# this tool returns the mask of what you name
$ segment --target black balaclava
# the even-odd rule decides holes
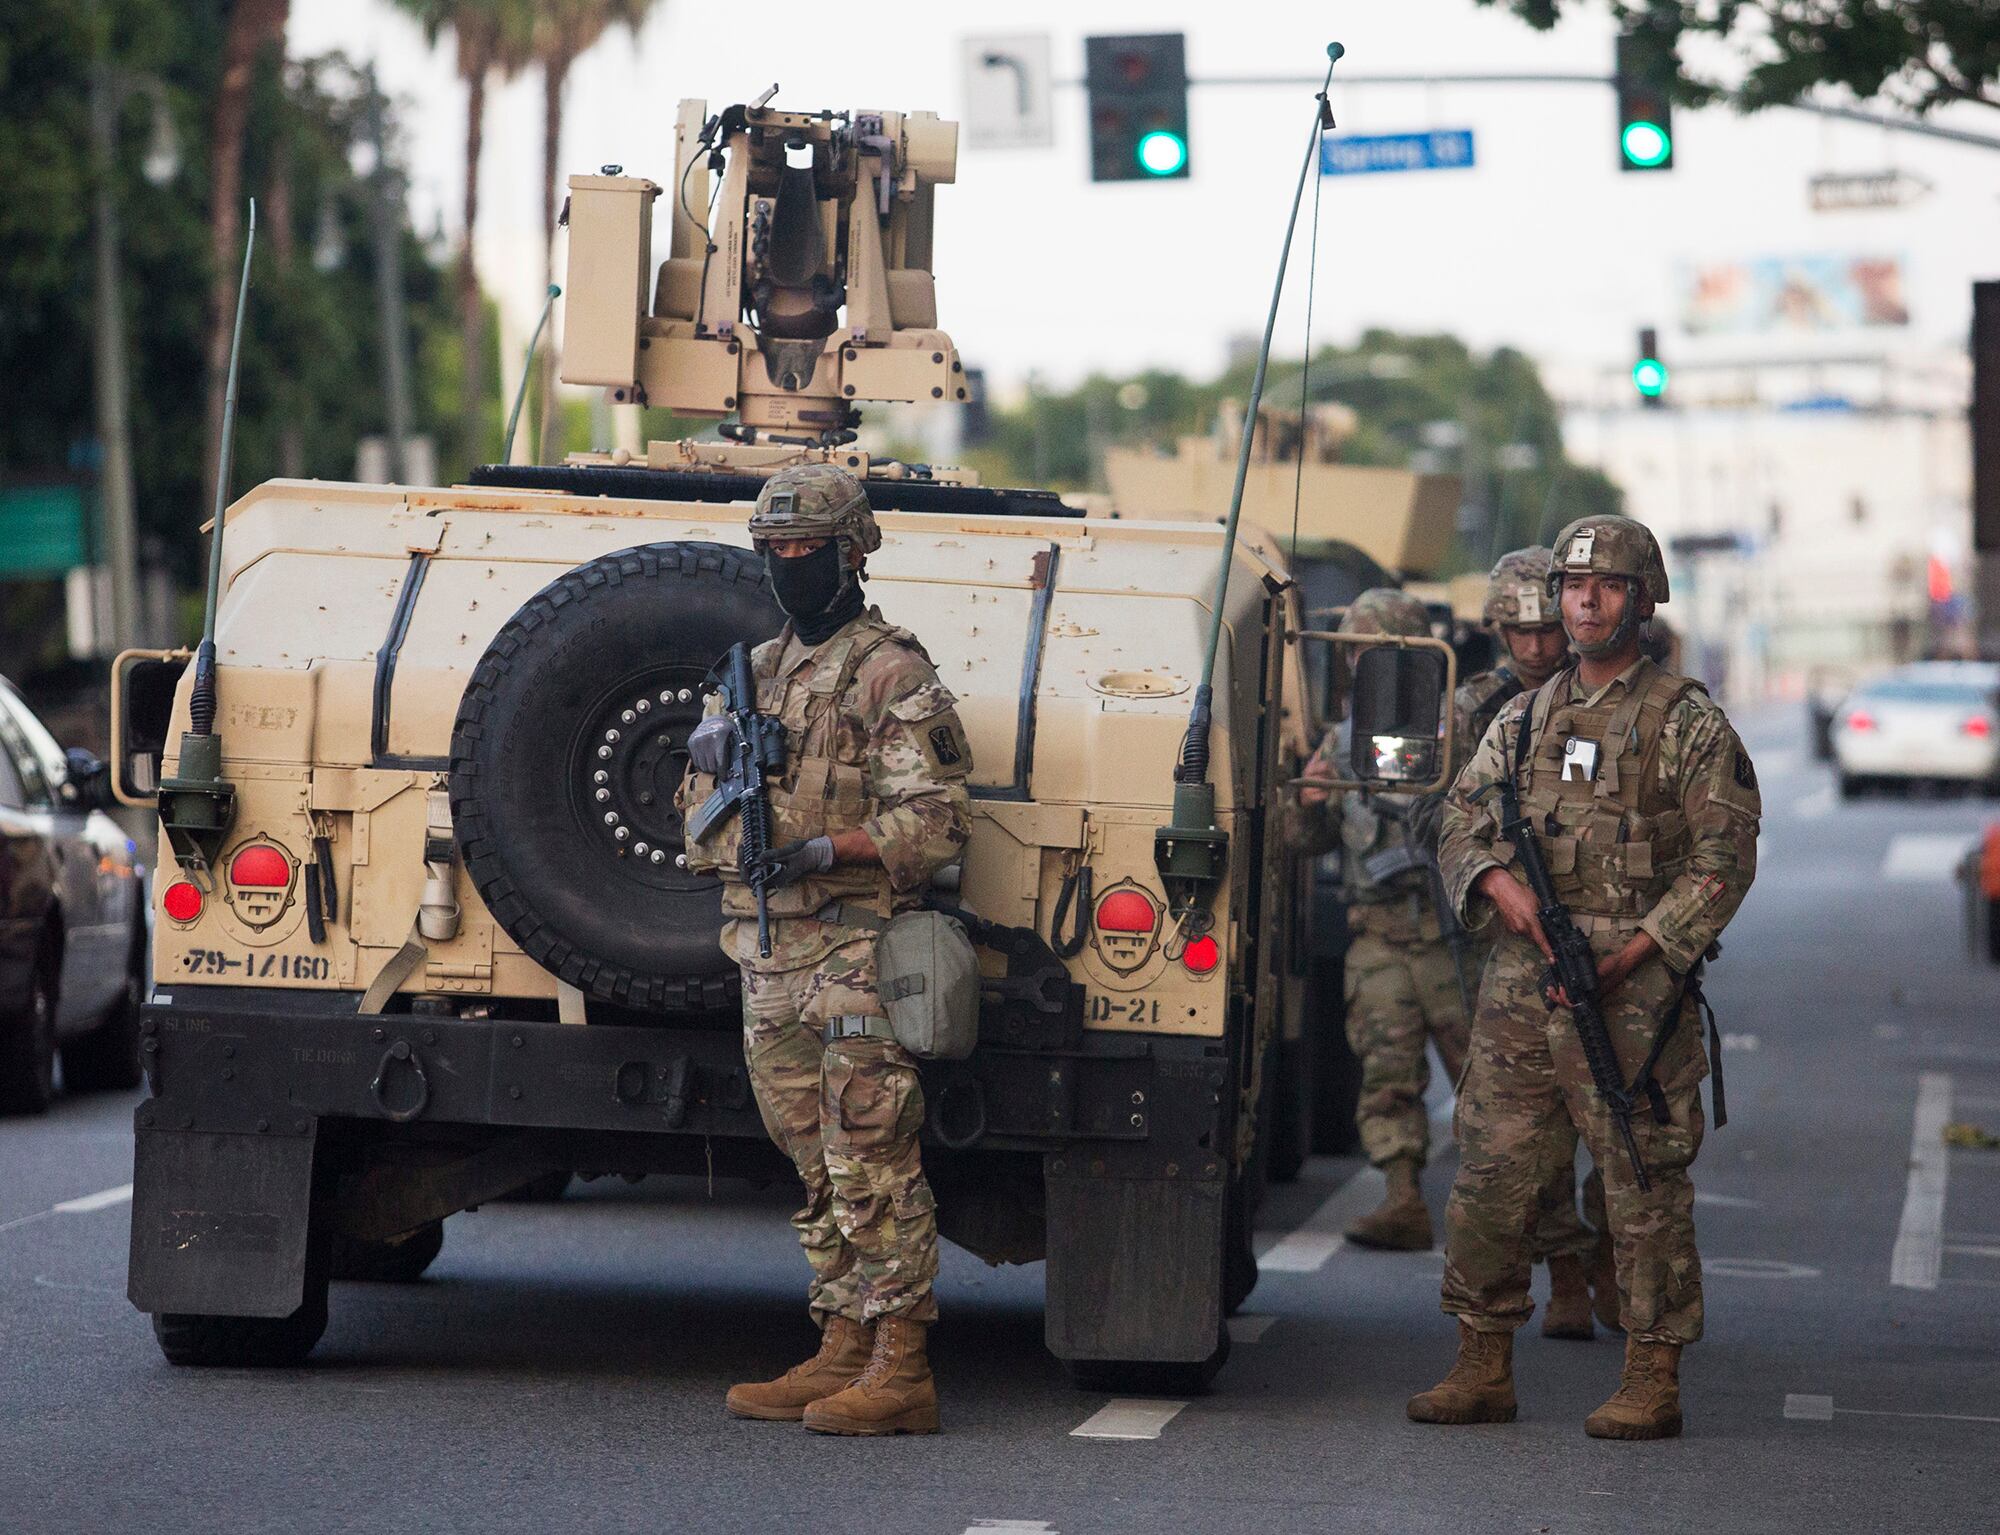
[[[831,539],[810,554],[786,558],[771,554],[766,562],[774,595],[803,643],[817,646],[862,613],[865,604],[858,575],[848,566],[844,547],[838,539]]]

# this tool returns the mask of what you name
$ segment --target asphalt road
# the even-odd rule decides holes
[[[948,1432],[937,1438],[847,1442],[725,1417],[720,1398],[731,1380],[775,1373],[811,1348],[786,1192],[684,1180],[587,1187],[559,1206],[492,1206],[451,1219],[443,1256],[420,1284],[336,1287],[332,1327],[309,1368],[275,1373],[174,1371],[123,1297],[132,1098],[65,1099],[46,1120],[0,1122],[0,1530],[878,1530],[949,1535],[979,1527],[1053,1531],[1968,1531],[2000,1528],[2000,1151],[1944,1150],[1935,1131],[1947,1119],[2000,1128],[2000,971],[1968,958],[1948,864],[1992,811],[1978,801],[1835,803],[1825,770],[1805,762],[1789,708],[1749,733],[1767,792],[1764,868],[1711,980],[1726,1036],[1732,1124],[1711,1136],[1696,1169],[1710,1336],[1685,1359],[1686,1438],[1625,1446],[1588,1441],[1581,1420],[1613,1388],[1619,1345],[1544,1342],[1530,1324],[1517,1353],[1521,1421],[1501,1428],[1416,1428],[1401,1405],[1449,1362],[1453,1330],[1437,1309],[1438,1254],[1380,1256],[1338,1243],[1341,1213],[1372,1192],[1353,1162],[1320,1158],[1266,1209],[1268,1264],[1217,1390],[1195,1401],[1122,1404],[1074,1390],[1041,1347],[1040,1270],[997,1270],[947,1248],[935,1345]],[[1448,1164],[1429,1177],[1440,1210]]]

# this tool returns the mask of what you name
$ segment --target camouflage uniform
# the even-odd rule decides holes
[[[915,1062],[890,1035],[875,978],[875,937],[892,913],[915,906],[931,874],[960,857],[968,836],[971,753],[952,698],[917,641],[871,608],[815,647],[802,644],[791,625],[751,653],[759,710],[783,723],[787,752],[785,772],[770,783],[776,844],[860,828],[881,855],[880,867],[841,863],[769,894],[773,953],[759,956],[754,898],[738,867],[740,820],[734,816],[689,850],[690,868],[717,870],[724,880],[722,945],[741,967],[746,1056],[753,1088],[767,1131],[791,1158],[805,1185],[806,1203],[792,1218],[813,1272],[809,1303],[817,1323],[838,1315],[860,1323],[895,1314],[915,1323],[933,1320],[937,1238],[933,1199],[918,1158],[924,1103]],[[680,790],[684,814],[708,796],[713,781],[692,770]],[[868,1030],[827,1041],[826,1028],[844,1018]],[[816,467],[786,472],[794,484],[837,471]],[[880,544],[869,517],[864,553]]]
[[[1555,1162],[1537,1197],[1537,1216],[1530,1245],[1533,1261],[1544,1264],[1552,1257],[1591,1258],[1599,1233],[1579,1214],[1575,1173],[1576,1137],[1572,1126],[1566,1147],[1552,1149]],[[1499,639],[1502,627],[1528,628],[1558,622],[1557,610],[1547,593],[1547,577],[1552,551],[1539,545],[1504,554],[1493,569],[1482,616],[1485,626]],[[1461,683],[1454,695],[1452,778],[1455,782],[1501,709],[1524,690],[1510,659]],[[1490,931],[1471,935],[1469,967],[1475,977],[1482,975],[1493,937]],[[1601,1211],[1602,1197],[1598,1174],[1593,1170],[1586,1188],[1586,1201]],[[1434,842],[1439,828],[1434,821],[1427,829]]]
[[[1318,814],[1304,806],[1301,839],[1312,851],[1340,845],[1350,939],[1344,963],[1346,1036],[1363,1070],[1356,1120],[1364,1151],[1377,1168],[1406,1160],[1420,1168],[1428,1159],[1429,1127],[1423,1099],[1431,1077],[1425,1044],[1434,1044],[1445,1071],[1455,1082],[1465,1058],[1467,1027],[1454,961],[1442,935],[1427,870],[1420,866],[1381,876],[1369,873],[1369,864],[1404,848],[1413,838],[1408,818],[1416,802],[1411,796],[1342,790]],[[1342,622],[1342,632],[1421,635],[1428,632],[1427,615],[1414,597],[1388,589],[1374,589],[1359,596]],[[1345,776],[1340,771],[1349,738],[1345,724],[1328,731],[1304,770],[1307,777]]]
[[[1760,800],[1750,759],[1724,715],[1699,686],[1642,658],[1592,694],[1572,668],[1503,708],[1446,800],[1441,855],[1449,898],[1471,927],[1492,922],[1492,906],[1471,898],[1482,874],[1515,861],[1499,834],[1500,804],[1491,789],[1510,769],[1522,715],[1533,707],[1529,757],[1516,782],[1558,891],[1602,960],[1642,930],[1661,948],[1604,1000],[1603,1013],[1627,1078],[1637,1073],[1670,1011],[1679,1008],[1655,1073],[1669,1116],[1663,1125],[1642,1108],[1632,1125],[1652,1186],[1642,1194],[1584,1061],[1567,1009],[1550,1007],[1538,989],[1545,962],[1530,940],[1502,933],[1488,961],[1457,1113],[1462,1165],[1448,1207],[1443,1307],[1477,1332],[1509,1332],[1529,1316],[1529,1232],[1548,1172],[1580,1129],[1601,1171],[1628,1334],[1633,1341],[1678,1346],[1702,1335],[1702,1295],[1688,1171],[1705,1129],[1697,1088],[1708,1069],[1694,1004],[1682,982],[1733,915],[1754,877]],[[1600,745],[1596,779],[1563,779],[1563,743],[1571,737]],[[1570,568],[1593,569],[1589,540],[1573,543],[1558,541]],[[1646,585],[1663,601],[1667,586],[1661,569]]]

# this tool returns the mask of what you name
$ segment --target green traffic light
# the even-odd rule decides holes
[[[1667,387],[1669,376],[1668,368],[1656,358],[1642,358],[1633,366],[1632,375],[1634,384],[1641,395],[1650,398],[1657,398],[1663,395]]]
[[[1136,147],[1136,158],[1139,165],[1147,174],[1161,177],[1175,175],[1186,165],[1188,154],[1186,142],[1178,135],[1166,130],[1156,130],[1143,135]]]
[[[1653,168],[1661,165],[1670,158],[1672,151],[1671,139],[1665,129],[1658,124],[1642,119],[1637,119],[1625,125],[1621,137],[1622,150],[1628,162],[1640,168]]]

